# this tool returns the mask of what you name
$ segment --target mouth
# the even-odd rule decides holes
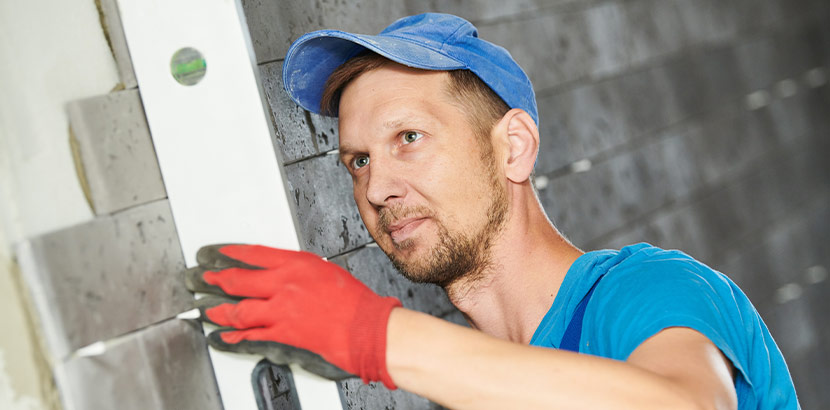
[[[395,243],[400,243],[412,237],[416,229],[429,218],[425,217],[419,217],[417,218],[408,218],[400,220],[390,225],[387,230],[390,236]]]

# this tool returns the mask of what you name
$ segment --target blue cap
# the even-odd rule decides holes
[[[325,83],[334,70],[349,59],[367,49],[403,65],[426,70],[448,70],[467,69],[473,72],[511,107],[525,110],[538,125],[538,117],[535,94],[530,80],[506,49],[478,38],[477,30],[469,21],[453,15],[436,13],[426,13],[401,18],[376,35],[353,34],[337,30],[321,30],[308,33],[297,39],[288,50],[283,67],[283,79],[285,88],[292,99],[303,108],[316,113],[321,113],[320,102]]]

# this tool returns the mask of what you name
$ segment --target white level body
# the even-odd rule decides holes
[[[203,245],[218,243],[255,243],[295,250],[299,247],[294,221],[284,186],[284,180],[274,147],[252,47],[239,0],[118,0],[121,18],[145,111],[187,266],[195,266],[195,252]],[[257,409],[251,381],[251,372],[259,357],[226,353],[211,349],[210,354],[225,410],[248,410]],[[304,410],[343,408],[335,383],[318,377],[292,366],[299,399]],[[171,57],[185,46],[201,52],[206,64],[205,76],[197,84],[186,86],[176,81],[171,73]]]

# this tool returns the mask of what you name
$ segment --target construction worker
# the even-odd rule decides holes
[[[530,180],[540,143],[536,100],[530,80],[505,49],[480,39],[473,25],[457,16],[429,13],[400,19],[375,36],[331,30],[314,31],[296,39],[285,57],[283,76],[286,90],[296,103],[310,111],[339,117],[340,158],[353,180],[354,198],[366,227],[402,275],[414,281],[439,284],[473,329],[404,308],[396,298],[378,296],[343,269],[312,254],[250,245],[214,245],[199,250],[199,267],[187,272],[189,288],[221,296],[202,299],[203,319],[225,328],[209,335],[210,344],[220,349],[261,354],[276,363],[296,363],[330,379],[359,376],[366,382],[379,381],[391,389],[400,387],[451,408],[721,409],[798,408],[796,394],[785,361],[761,318],[742,291],[727,277],[679,251],[665,250],[641,242],[618,250],[580,251],[558,232],[542,209]]]

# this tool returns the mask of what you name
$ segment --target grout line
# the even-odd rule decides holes
[[[172,320],[187,320],[198,319],[199,309],[190,309],[170,317],[162,319],[152,323],[126,332],[108,339],[100,340],[79,348],[62,359],[61,362],[67,362],[73,359],[79,358],[99,356],[105,353],[112,348],[120,345],[129,340],[131,336],[150,328],[163,324]],[[194,314],[198,316],[193,318]]]
[[[668,200],[654,208],[628,220],[621,225],[595,237],[584,241],[585,247],[594,248],[599,244],[613,238],[619,234],[628,231],[637,226],[647,224],[665,214],[670,214],[684,208],[698,203],[746,178],[750,177],[759,165],[770,164],[766,160],[779,157],[782,150],[788,150],[792,153],[800,153],[809,151],[808,143],[814,139],[807,135],[802,135],[801,137],[782,143],[776,144],[765,152],[747,163],[744,168],[729,173],[719,180],[711,183],[705,183],[696,189],[682,196]],[[721,259],[721,254],[713,254],[710,260],[715,261]],[[780,159],[776,164],[783,164],[787,159]],[[743,238],[734,241],[739,243]]]
[[[795,27],[776,27],[761,31],[751,30],[736,33],[732,38],[713,42],[703,42],[696,44],[684,44],[675,51],[656,55],[634,64],[623,64],[617,71],[603,72],[597,75],[590,74],[590,70],[586,70],[582,75],[571,80],[543,88],[535,89],[537,99],[563,93],[579,87],[608,81],[623,76],[664,66],[684,57],[729,49],[734,49],[740,46],[754,41],[774,39],[783,36],[802,33],[816,22],[811,22],[807,24]]]
[[[549,180],[587,171],[594,165],[603,163],[626,152],[632,152],[646,145],[659,142],[664,138],[668,138],[671,130],[687,127],[693,124],[698,120],[714,119],[716,120],[725,118],[730,115],[740,115],[739,110],[733,102],[723,104],[727,109],[709,111],[690,115],[672,123],[628,140],[598,152],[593,155],[573,162],[549,172],[535,177],[542,180],[542,186],[536,186],[540,190],[545,189],[548,185]],[[748,111],[754,111],[767,106],[774,101],[773,95],[764,88],[747,94],[743,99],[743,104]],[[794,96],[798,92],[793,90],[793,86],[797,91],[797,84],[792,78],[786,78],[776,83],[780,100]],[[810,75],[817,77],[816,72],[824,74],[823,67],[818,67],[804,72],[805,78]],[[822,87],[826,82],[815,87]]]

